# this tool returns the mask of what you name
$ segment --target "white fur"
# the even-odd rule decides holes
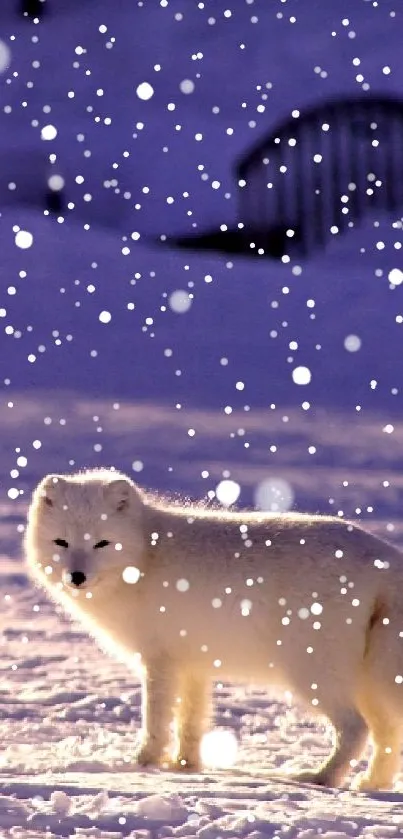
[[[359,781],[361,788],[390,787],[399,768],[403,695],[403,556],[397,549],[348,522],[331,517],[208,510],[201,507],[180,507],[146,495],[126,477],[111,470],[96,470],[69,476],[46,476],[33,495],[26,536],[26,553],[31,572],[69,612],[79,617],[92,633],[140,672],[143,683],[143,738],[137,757],[141,764],[166,765],[172,720],[176,719],[177,747],[170,764],[197,769],[211,681],[232,679],[284,686],[330,720],[335,730],[334,748],[326,764],[302,777],[325,785],[339,785],[364,748],[369,732],[373,741],[373,756],[367,775]],[[84,590],[73,591],[65,572],[82,571],[87,578]],[[123,581],[122,574],[127,566],[136,566],[142,575],[134,586]],[[112,543],[108,547],[93,548],[102,538]],[[55,547],[54,539],[65,539],[69,547]]]

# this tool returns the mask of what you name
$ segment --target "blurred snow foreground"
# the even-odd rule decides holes
[[[341,238],[335,230],[322,256],[309,264],[291,257],[279,263],[161,249],[160,238],[234,226],[238,219],[234,177],[236,161],[292,112],[330,99],[371,92],[400,97],[402,22],[397,2],[307,3],[223,2],[188,4],[175,0],[144,4],[46,0],[40,22],[24,20],[21,10],[41,12],[40,4],[1,0],[0,81],[3,105],[0,184],[0,245],[3,286],[0,304],[0,370],[5,391],[0,414],[2,488],[0,526],[1,541],[0,834],[15,839],[155,837],[181,836],[303,839],[394,838],[403,835],[403,778],[392,792],[369,795],[297,785],[275,774],[318,764],[328,751],[325,732],[286,697],[235,685],[216,683],[212,734],[204,740],[205,773],[187,776],[139,771],[132,758],[139,725],[140,691],[124,667],[100,653],[91,641],[26,582],[20,546],[27,497],[34,484],[47,472],[112,463],[148,485],[230,505],[237,502],[281,511],[290,507],[360,515],[374,531],[397,540],[402,536],[401,511],[403,425],[401,421],[402,222],[379,211]],[[382,175],[371,171],[368,190]]]

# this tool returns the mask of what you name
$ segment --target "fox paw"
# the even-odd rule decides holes
[[[161,756],[158,750],[156,750],[155,746],[151,741],[146,741],[141,743],[138,749],[135,754],[135,760],[137,764],[143,767],[158,767],[161,762]]]
[[[393,782],[391,779],[390,781],[378,782],[365,773],[362,773],[357,776],[352,785],[353,789],[363,792],[371,792],[371,791],[391,789],[393,788]]]
[[[176,758],[169,761],[167,768],[172,771],[193,773],[199,773],[202,769],[202,764],[199,758],[187,760],[184,756],[180,756]]]
[[[369,777],[364,774],[360,774],[354,781],[352,785],[353,789],[364,792],[365,791],[369,791],[374,790],[375,787],[374,784]]]
[[[332,782],[330,778],[326,776],[326,773],[322,771],[304,770],[299,773],[292,774],[290,777],[291,780],[302,783],[306,783],[313,784],[318,786],[327,787],[332,787]]]

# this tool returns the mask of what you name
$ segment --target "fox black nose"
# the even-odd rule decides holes
[[[86,576],[83,572],[79,571],[74,571],[68,576],[70,576],[70,580],[72,584],[78,587],[82,585],[86,580]]]

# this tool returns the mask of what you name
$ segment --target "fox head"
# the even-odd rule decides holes
[[[130,583],[136,582],[136,570],[139,578],[144,542],[142,534],[142,517],[143,503],[140,491],[130,479],[111,470],[97,470],[70,476],[49,475],[44,478],[35,490],[29,512],[26,539],[27,558],[33,572],[49,587],[63,592],[77,598],[90,598],[102,590],[103,596],[107,596],[108,589],[123,579]]]

